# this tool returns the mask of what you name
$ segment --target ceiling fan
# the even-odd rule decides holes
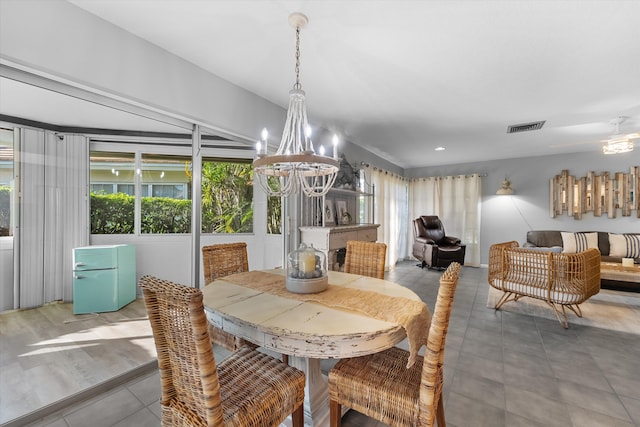
[[[615,125],[615,133],[610,138],[600,141],[606,143],[603,147],[603,154],[615,154],[629,152],[633,150],[634,146],[633,139],[640,138],[640,133],[621,134],[619,129],[620,125],[629,117],[621,116],[610,121],[610,124]]]
[[[633,150],[633,142],[629,140],[640,138],[640,133],[620,134],[620,124],[631,118],[627,116],[620,116],[606,122],[595,122],[558,127],[558,130],[564,134],[575,135],[582,135],[581,140],[575,141],[565,140],[561,143],[548,145],[552,148],[564,148],[572,146],[591,145],[599,144],[605,142],[603,149],[606,153],[617,153],[626,151],[613,151],[614,148],[619,147],[627,148],[632,147],[628,151]],[[593,138],[595,135],[605,133],[608,126],[615,125],[615,130],[613,135],[607,139],[597,142]],[[635,116],[630,122],[632,126],[639,123]]]

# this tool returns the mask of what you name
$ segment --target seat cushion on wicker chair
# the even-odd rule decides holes
[[[393,425],[412,426],[417,425],[419,410],[419,391],[424,357],[418,356],[415,364],[410,369],[406,368],[409,355],[408,351],[394,347],[381,352],[361,357],[340,360],[329,373],[330,399],[350,407],[355,410],[373,417],[385,423]],[[394,418],[401,415],[401,419]]]
[[[496,279],[494,283],[496,287],[505,292],[513,292],[522,295],[544,300],[549,300],[552,302],[561,302],[564,304],[578,304],[583,302],[584,298],[583,294],[578,292],[564,292],[560,291],[561,287],[556,288],[554,287],[550,292],[547,286],[536,286],[524,284],[520,282],[504,281],[501,279]],[[522,279],[526,280],[526,276]]]

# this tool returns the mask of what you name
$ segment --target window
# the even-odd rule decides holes
[[[91,153],[91,234],[121,234],[126,233],[157,234],[191,233],[191,194],[192,178],[191,157],[177,155],[120,153],[95,151]],[[202,233],[253,233],[253,171],[250,161],[238,160],[231,161],[208,158],[203,160],[202,171]],[[136,231],[135,219],[138,214],[140,231]]]
[[[141,182],[143,191],[141,197],[141,234],[162,234],[191,233],[191,195],[188,191],[191,187],[191,174],[188,168],[190,157],[173,155],[141,154]]]
[[[92,234],[133,234],[135,229],[135,192],[121,191],[123,189],[127,189],[135,185],[135,159],[133,153],[91,152],[90,157],[90,221]]]
[[[116,184],[116,193],[120,193],[134,196],[135,194],[135,185],[133,184]]]
[[[116,192],[115,189],[115,184],[111,183],[92,183],[90,187],[91,187],[91,191],[92,193],[103,194],[112,194]]]
[[[13,203],[14,179],[14,133],[12,129],[0,128],[0,236],[13,236],[13,230],[12,219]]]
[[[281,203],[282,199],[279,197],[268,196],[267,207],[267,234],[282,234],[282,216]]]
[[[177,199],[185,199],[187,195],[187,184],[171,184],[167,185],[159,184],[151,185],[150,184],[152,197],[165,197]]]
[[[218,161],[214,159],[204,159],[202,167],[202,231],[206,233],[246,233],[253,232],[253,170],[251,162],[229,161]]]

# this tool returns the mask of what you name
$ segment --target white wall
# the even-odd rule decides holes
[[[282,127],[285,119],[285,110],[192,64],[69,3],[59,0],[40,1],[0,1],[0,58],[9,65],[16,63],[41,73],[45,73],[115,95],[138,101],[148,106],[154,106],[165,112],[174,112],[182,117],[253,140],[259,137],[262,128],[277,129]]]
[[[582,220],[576,220],[564,214],[552,219],[549,214],[549,180],[564,169],[577,178],[584,176],[590,171],[601,172],[629,172],[632,166],[640,166],[640,149],[630,153],[606,156],[599,151],[550,156],[523,158],[412,169],[405,171],[408,177],[438,176],[477,173],[488,175],[483,178],[481,216],[481,264],[487,264],[489,247],[492,243],[514,240],[524,244],[527,230],[602,231],[619,233],[626,232],[640,232],[640,221],[635,210],[632,217],[620,217],[620,210],[616,219],[610,219],[605,216],[596,217],[591,213],[583,214]],[[515,191],[513,196],[500,196],[494,195],[506,175]]]

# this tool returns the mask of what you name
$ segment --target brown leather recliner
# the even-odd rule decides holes
[[[429,268],[446,268],[453,262],[457,262],[464,266],[464,260],[466,248],[459,238],[445,235],[444,227],[438,216],[422,216],[414,220],[414,235],[413,256],[422,262],[420,265],[423,269],[425,265]]]

